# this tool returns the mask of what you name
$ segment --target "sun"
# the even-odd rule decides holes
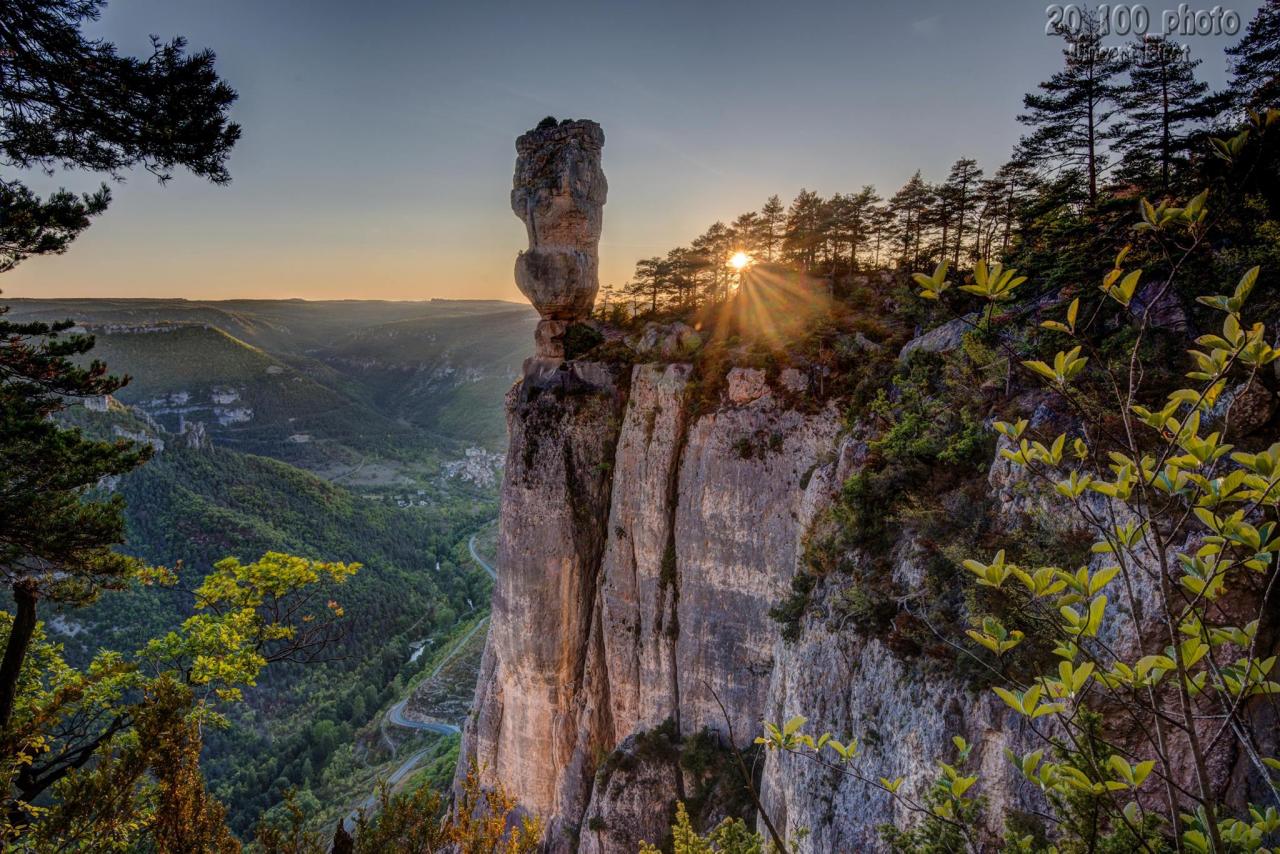
[[[738,251],[729,258],[728,265],[739,271],[743,270],[753,262],[752,257],[742,251]]]

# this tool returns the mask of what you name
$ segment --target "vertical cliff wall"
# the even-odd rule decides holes
[[[682,760],[698,738],[748,747],[764,721],[805,714],[813,730],[860,737],[863,766],[879,776],[904,778],[905,791],[924,792],[957,734],[974,745],[969,767],[981,775],[989,822],[1043,807],[1004,756],[1036,747],[1023,719],[943,658],[892,650],[884,636],[848,624],[849,578],[838,573],[819,579],[809,598],[798,639],[786,641],[768,611],[784,600],[828,509],[868,456],[857,427],[846,430],[835,405],[816,402],[800,371],[736,368],[709,378],[683,363],[613,364],[569,361],[552,367],[535,359],[507,399],[511,440],[502,497],[500,571],[475,711],[464,731],[462,763],[478,762],[485,782],[499,783],[548,825],[548,851],[617,854],[666,836],[675,800],[698,800],[710,820],[725,813],[707,805],[707,775]],[[801,851],[880,850],[879,826],[913,819],[895,800],[806,759],[772,753],[764,758],[760,789],[765,810],[790,839],[805,831]],[[893,532],[884,578],[901,612],[911,613],[928,591],[925,545],[909,525]],[[1050,499],[1018,481],[1007,463],[995,456],[987,478],[988,521],[1011,525]],[[1245,760],[1225,753],[1216,759],[1215,779],[1244,793],[1250,784]],[[1122,647],[1133,639],[1107,637],[1107,643]],[[1154,589],[1137,594],[1150,603]]]
[[[920,679],[877,641],[829,628],[815,617],[800,643],[785,643],[768,612],[788,595],[811,525],[859,463],[859,443],[840,437],[836,408],[805,406],[804,383],[798,372],[771,380],[760,370],[733,368],[712,400],[696,399],[690,364],[642,364],[627,368],[575,362],[525,376],[507,398],[511,440],[502,495],[500,571],[475,713],[465,729],[463,761],[477,760],[488,783],[500,782],[529,810],[548,820],[551,850],[632,852],[641,838],[661,839],[675,798],[688,796],[692,784],[672,762],[631,761],[625,773],[598,774],[614,751],[635,754],[634,739],[671,721],[680,736],[691,737],[706,729],[746,747],[759,732],[761,719],[778,720],[800,712],[839,732],[879,733],[867,750],[884,773],[923,783],[954,734],[968,734],[996,767],[1008,739],[998,733],[1004,713],[954,678]],[[818,765],[769,757],[763,781],[765,805],[784,827],[809,829],[811,851],[859,848],[875,843],[876,825],[895,818],[890,800],[870,797],[855,784],[841,785]],[[913,573],[911,544],[896,559],[899,573]]]
[[[813,470],[832,452],[840,421],[834,409],[800,409],[787,401],[805,390],[799,373],[774,389],[761,372],[740,370],[695,388],[688,364],[617,365],[565,360],[567,333],[589,313],[597,286],[597,248],[607,187],[600,164],[604,135],[594,122],[547,120],[519,138],[511,204],[527,227],[529,246],[516,260],[516,281],[542,315],[534,355],[507,401],[510,442],[502,494],[498,584],[473,717],[464,732],[463,762],[477,761],[488,781],[503,783],[525,808],[545,818],[554,851],[584,846],[633,851],[640,836],[665,832],[671,798],[636,785],[602,786],[601,768],[628,740],[665,725],[676,740],[711,728],[745,745],[755,737],[770,684],[777,638],[767,611],[786,595],[816,503],[808,488]],[[671,768],[655,771],[652,782],[685,796],[685,781]],[[627,798],[633,808],[625,821],[616,799]]]
[[[671,721],[684,737],[708,728],[747,745],[754,738],[769,701],[779,638],[768,611],[787,595],[809,522],[828,497],[835,474],[813,475],[835,457],[839,418],[833,408],[806,411],[788,404],[786,387],[772,387],[761,371],[735,369],[720,398],[695,403],[687,364],[643,364],[628,368],[569,362],[555,370],[528,374],[508,396],[511,441],[502,498],[500,572],[475,714],[464,732],[464,758],[479,761],[489,782],[501,781],[525,806],[550,821],[554,850],[599,846],[586,827],[595,816],[598,833],[614,808],[594,784],[602,760],[630,738]],[[605,850],[633,850],[637,840],[626,828],[613,828],[617,841]],[[670,802],[649,805],[661,832],[669,818]]]

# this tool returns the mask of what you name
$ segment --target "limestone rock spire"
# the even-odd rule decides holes
[[[570,324],[588,318],[598,289],[598,245],[602,227],[602,210],[609,189],[600,163],[605,134],[597,123],[587,120],[556,120],[548,118],[516,140],[517,157],[511,196],[512,211],[527,225],[529,248],[518,255],[515,266],[515,282],[542,317],[535,334],[538,358],[564,359],[564,337]]]

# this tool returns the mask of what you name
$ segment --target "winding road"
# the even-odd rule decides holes
[[[430,748],[423,748],[412,755],[391,774],[386,781],[388,788],[392,788],[408,775],[424,756]],[[377,793],[371,795],[358,807],[352,810],[343,820],[344,826],[348,833],[353,833],[357,822],[358,816],[361,811],[370,812],[377,802]]]
[[[404,708],[407,702],[407,698],[390,707],[383,724],[388,723],[408,729],[424,731],[442,735],[455,735],[460,733],[460,728],[452,724],[413,720],[404,716]],[[485,617],[479,621],[461,638],[457,641],[446,655],[426,678],[435,678],[458,652],[489,620]],[[430,748],[424,748],[409,756],[387,779],[387,785],[392,788],[407,776],[422,760]],[[375,792],[344,818],[344,825],[349,832],[353,832],[358,814],[362,810],[368,812],[376,805],[377,797]],[[383,729],[383,736],[394,752],[394,745]]]
[[[405,717],[404,710],[409,698],[405,698],[394,705],[387,712],[386,720],[394,725],[406,728],[427,731],[440,734],[460,734],[460,728],[451,724],[416,720]],[[446,655],[425,679],[431,679],[437,677],[443,669],[478,631],[488,622],[487,615],[479,621],[461,638],[452,647]]]
[[[408,729],[429,732],[442,735],[455,735],[460,733],[460,728],[452,724],[414,720],[403,716],[408,697],[398,702],[391,707],[384,719],[383,737],[394,753],[395,746],[385,731],[385,723]],[[435,678],[466,644],[488,621],[487,615],[457,641],[426,678]],[[386,780],[388,787],[393,787],[406,777],[422,760],[430,748],[424,748],[409,756]],[[344,825],[349,833],[354,830],[357,817],[361,810],[368,812],[376,805],[377,797],[375,793],[369,796],[360,806],[350,812],[344,819]],[[475,547],[476,535],[472,534],[468,542],[468,548],[471,558],[496,582],[497,574],[494,568],[479,555]]]
[[[475,546],[476,534],[472,534],[468,542],[468,549],[473,560],[478,564],[490,575],[493,580],[497,581],[497,574],[494,568],[489,565],[477,552]]]
[[[409,698],[405,698],[393,705],[387,713],[385,721],[399,727],[447,735],[460,733],[459,727],[445,723],[419,721],[404,716],[404,710]],[[449,652],[426,678],[435,678],[457,653],[487,621],[488,616],[480,621],[464,636],[455,643]],[[496,570],[480,556],[476,549],[476,534],[472,534],[468,541],[468,549],[472,558],[493,580],[497,579]],[[384,738],[394,754],[394,746],[384,732]]]

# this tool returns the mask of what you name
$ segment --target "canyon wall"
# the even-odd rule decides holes
[[[804,712],[820,730],[879,734],[866,748],[869,765],[918,785],[930,778],[954,733],[978,743],[978,760],[999,778],[1006,773],[1001,753],[1019,733],[997,702],[977,697],[959,678],[912,673],[878,641],[828,627],[814,616],[799,643],[785,642],[768,612],[788,595],[811,525],[862,459],[861,443],[843,436],[836,407],[813,405],[796,370],[771,379],[760,369],[733,368],[711,400],[699,398],[688,363],[658,363],[630,366],[571,362],[528,374],[508,396],[510,435],[500,522],[500,569],[475,711],[464,730],[463,763],[477,761],[487,783],[502,783],[526,809],[545,818],[552,851],[633,852],[641,838],[657,841],[665,835],[674,801],[696,785],[677,764],[634,755],[616,771],[610,754],[633,753],[636,739],[670,721],[678,739],[706,730],[746,748],[759,733],[761,722]],[[876,825],[895,818],[891,800],[837,780],[817,765],[769,756],[761,791],[768,812],[789,829],[808,829],[810,851],[862,848],[876,840]],[[894,563],[909,585],[913,553],[905,540]]]
[[[672,720],[682,735],[731,726],[743,745],[756,736],[774,668],[776,633],[766,613],[788,591],[806,527],[826,481],[811,474],[834,450],[840,420],[832,409],[801,413],[773,394],[758,371],[738,371],[724,405],[704,413],[690,412],[688,364],[642,364],[625,371],[601,364],[566,363],[563,367],[525,377],[509,397],[511,440],[503,489],[499,578],[493,601],[493,622],[473,718],[465,733],[465,753],[480,761],[490,779],[503,781],[529,810],[550,819],[561,849],[580,831],[589,801],[602,799],[592,785],[599,760],[630,736]]]
[[[1004,754],[1037,748],[1022,718],[944,657],[894,650],[883,635],[847,624],[850,578],[837,572],[819,579],[805,607],[798,638],[787,640],[769,611],[786,599],[813,536],[844,485],[868,457],[861,425],[844,425],[837,405],[809,394],[804,373],[793,368],[774,373],[738,366],[717,377],[700,377],[682,361],[626,364],[533,360],[507,399],[510,441],[502,494],[499,574],[475,710],[465,726],[460,771],[476,761],[487,784],[499,784],[546,823],[548,851],[620,854],[666,837],[676,799],[702,803],[704,823],[735,811],[707,804],[706,773],[688,766],[683,751],[700,737],[749,749],[763,722],[805,714],[809,731],[859,736],[865,773],[904,780],[904,791],[924,792],[958,734],[974,746],[968,769],[981,777],[991,835],[1008,814],[1043,808]],[[805,852],[879,850],[881,824],[912,822],[906,808],[883,793],[804,758],[768,752],[761,759],[760,794],[766,813]],[[925,575],[926,546],[909,524],[894,532],[886,579],[900,612],[912,613],[930,592]],[[1024,483],[996,453],[984,485],[992,524],[1011,526],[1053,502]],[[1245,801],[1262,793],[1242,757],[1223,753],[1215,759],[1214,778]],[[1108,636],[1105,642],[1122,650],[1133,639]],[[1153,603],[1154,589],[1138,590],[1139,602]],[[1260,719],[1257,732],[1277,732],[1273,722]],[[1055,417],[1041,406],[1032,421]]]
[[[834,372],[776,340],[769,370],[732,364],[756,360],[746,347],[717,346],[722,358],[690,358],[703,343],[694,328],[653,325],[629,338],[586,321],[594,294],[605,179],[599,167],[603,135],[593,122],[548,120],[520,138],[512,204],[528,227],[530,247],[517,260],[516,278],[542,315],[533,356],[506,400],[510,441],[501,495],[499,570],[474,710],[464,729],[459,774],[476,764],[486,785],[502,785],[526,810],[544,819],[547,851],[619,854],[667,838],[676,800],[687,802],[702,826],[751,810],[727,745],[750,750],[763,722],[807,716],[807,730],[860,739],[862,774],[902,780],[903,791],[922,798],[959,735],[973,747],[966,769],[979,775],[988,808],[974,832],[980,841],[995,839],[1007,816],[1043,812],[1044,805],[1006,758],[1040,746],[1021,717],[1000,701],[929,620],[931,604],[949,601],[950,632],[960,635],[970,612],[963,581],[928,569],[940,551],[926,523],[904,512],[875,547],[830,538],[848,504],[842,490],[867,464],[876,421],[830,390]],[[884,846],[881,825],[914,823],[903,802],[829,766],[789,754],[754,752],[762,812],[804,852],[876,850]],[[1060,553],[1092,542],[1044,491],[1025,482],[995,448],[985,481],[972,465],[941,494],[916,497],[947,521],[934,538],[978,533],[1017,537],[1030,517]],[[1260,790],[1245,761],[1226,748],[1213,755],[1213,784],[1244,802]],[[1051,432],[1071,426],[1049,395],[1029,390],[1008,403]],[[960,334],[945,326],[906,343],[898,360],[960,347]],[[1131,606],[1156,614],[1158,562],[1149,556],[1131,590]],[[565,359],[575,326],[617,361]],[[806,573],[807,595],[781,623],[771,613],[789,601],[797,573]],[[814,289],[788,282],[778,310],[795,314]],[[884,349],[859,334],[846,336],[855,352],[881,354],[879,368],[891,371]],[[858,623],[870,593],[882,615],[877,626]],[[1137,640],[1108,633],[1101,641],[1127,654]],[[1096,506],[1100,518],[1122,519],[1125,507]],[[1256,731],[1275,739],[1275,720],[1260,718]],[[815,541],[826,557],[810,566]]]

